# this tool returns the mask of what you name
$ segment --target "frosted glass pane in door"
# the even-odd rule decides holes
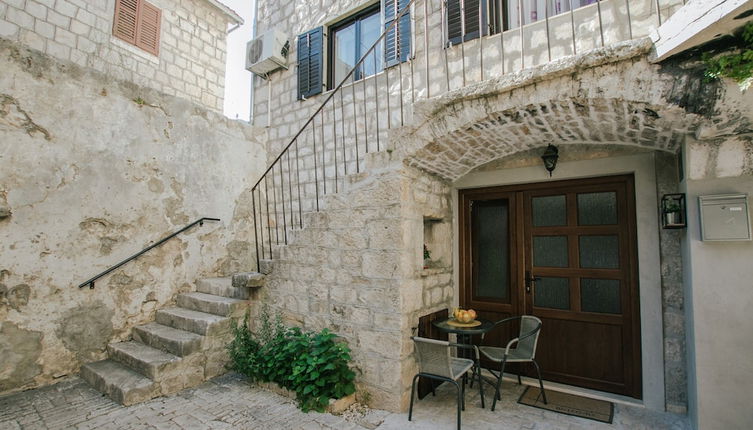
[[[563,226],[567,225],[566,198],[563,194],[554,196],[532,197],[532,223],[534,227],[555,226]]]
[[[509,302],[509,253],[508,204],[507,200],[496,200],[484,202],[474,202],[472,213],[473,223],[473,280],[474,296],[492,298],[505,302]]]
[[[569,282],[569,278],[551,277],[541,277],[535,282],[534,301],[534,306],[558,309],[570,309],[569,303],[570,297]]]
[[[594,235],[590,236],[579,236],[579,245],[580,267],[585,268],[615,269],[619,268],[619,238],[615,235]]]
[[[584,279],[580,280],[581,292],[581,310],[585,312],[589,312],[621,314],[620,291],[620,281],[608,279]]]
[[[593,225],[614,225],[618,223],[617,210],[617,201],[615,192],[600,192],[598,193],[588,193],[578,194],[577,198],[578,204],[578,224],[582,226]]]
[[[533,239],[533,265],[539,267],[568,267],[568,244],[566,236],[535,236]]]

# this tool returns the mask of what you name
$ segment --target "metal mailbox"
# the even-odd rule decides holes
[[[700,217],[701,225],[701,235],[703,241],[742,241],[751,240],[751,232],[747,196],[743,194],[726,194],[720,195],[699,196]]]

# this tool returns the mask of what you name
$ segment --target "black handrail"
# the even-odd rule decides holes
[[[272,230],[269,212],[269,201],[270,197],[267,183],[267,179],[271,176],[272,180],[272,196],[276,199],[276,194],[273,169],[279,165],[281,184],[283,179],[282,157],[287,153],[289,162],[291,148],[295,145],[298,198],[299,221],[302,228],[302,208],[300,174],[298,164],[298,141],[311,124],[313,139],[313,145],[314,163],[317,159],[316,140],[316,126],[314,122],[317,115],[322,114],[325,107],[339,92],[341,97],[341,109],[343,109],[342,98],[343,88],[353,76],[356,70],[364,65],[365,60],[372,55],[376,56],[376,49],[384,44],[386,36],[397,29],[400,21],[418,0],[409,0],[402,10],[397,11],[393,20],[385,29],[374,43],[342,79],[335,89],[331,91],[320,105],[266,169],[252,188],[252,206],[255,238],[257,270],[260,270],[261,258],[260,251],[264,253],[264,227],[257,222],[256,199],[256,192],[259,191],[259,203],[260,217],[263,218],[261,185],[263,180],[264,182],[267,223],[270,257],[272,253]],[[322,144],[322,179],[324,186],[324,192],[326,195],[326,172],[325,159],[326,145]],[[316,210],[319,211],[319,180],[317,174],[318,168],[315,164],[314,171],[315,176],[314,180],[316,196]],[[396,45],[394,54],[401,60],[397,63],[401,69],[403,52]],[[358,167],[358,132],[356,127],[355,137],[356,141],[356,164]],[[279,244],[278,224],[274,223],[276,243]],[[401,115],[401,124],[403,119],[402,102],[402,78],[401,80]],[[277,205],[276,200],[273,204],[274,217],[277,217]],[[324,120],[322,116],[321,138],[324,139]],[[334,111],[336,102],[333,100],[333,123],[336,123]],[[284,186],[281,185],[280,190],[284,204]],[[347,162],[343,156],[344,171],[347,171]],[[282,237],[287,245],[287,230]],[[283,221],[287,215],[283,207]],[[292,184],[289,178],[289,186],[292,192]],[[290,207],[293,212],[291,195]],[[344,121],[344,111],[340,120]],[[283,228],[287,229],[287,225],[283,222]],[[368,153],[368,140],[365,147]],[[364,97],[366,83],[364,79]],[[352,102],[355,103],[355,92]],[[293,222],[291,213],[291,227]],[[376,61],[375,63],[375,76],[376,74]],[[354,118],[356,113],[354,105]],[[387,81],[389,87],[389,75]],[[257,236],[260,230],[261,236]],[[351,87],[355,91],[355,86]],[[343,155],[345,150],[343,145]]]
[[[98,279],[117,269],[127,263],[135,259],[154,248],[159,246],[181,233],[193,227],[198,224],[198,225],[202,226],[205,221],[220,221],[220,218],[215,218],[203,217],[153,244],[139,252],[133,255],[113,266],[80,284],[78,287],[82,288],[88,284],[90,289],[94,289],[94,282]]]

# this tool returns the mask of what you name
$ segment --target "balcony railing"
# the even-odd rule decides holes
[[[418,100],[437,96],[476,83],[622,41],[645,37],[684,4],[685,0],[506,0],[492,0],[466,14],[465,0],[449,3],[445,0],[410,0],[370,48],[334,89],[305,103],[321,102],[312,114],[295,133],[286,137],[281,129],[274,133],[284,140],[281,151],[252,188],[257,266],[260,259],[271,258],[274,245],[287,244],[289,229],[303,227],[303,213],[321,210],[323,196],[341,190],[346,175],[362,170],[365,154],[389,147],[387,131],[411,121],[413,104]],[[408,60],[378,71],[375,55],[383,55],[385,40],[401,45],[397,24],[410,18],[411,51]],[[368,78],[353,82],[357,70]],[[400,0],[392,0],[396,5],[406,3]]]

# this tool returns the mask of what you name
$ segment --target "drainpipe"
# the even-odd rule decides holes
[[[250,102],[249,119],[250,124],[254,124],[254,100],[255,88],[254,83],[255,79],[253,74],[251,74],[250,78],[250,97],[249,104]],[[254,14],[252,26],[252,39],[256,38],[257,33],[258,21],[258,0],[254,0]]]

